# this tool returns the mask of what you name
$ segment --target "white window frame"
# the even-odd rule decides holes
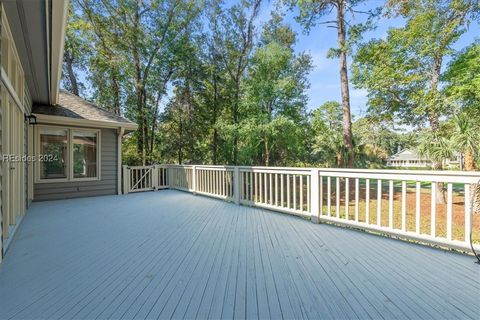
[[[71,127],[48,125],[35,125],[35,148],[37,152],[36,156],[38,157],[40,150],[40,132],[42,128],[59,129],[67,130],[67,148],[66,165],[67,163],[66,172],[66,178],[52,179],[42,179],[40,175],[41,168],[38,159],[35,159],[35,183],[53,183],[70,182],[93,181],[97,181],[101,180],[101,130],[99,129],[76,127]],[[97,134],[97,172],[96,177],[75,178],[73,171],[73,132],[93,132]]]
[[[101,169],[100,161],[100,157],[101,151],[100,153],[101,130],[97,129],[75,128],[69,128],[69,139],[68,143],[69,147],[69,159],[70,157],[69,164],[70,166],[69,171],[69,176],[71,177],[71,181],[91,181],[100,180],[100,167]],[[74,160],[73,154],[74,150],[73,149],[73,138],[74,132],[91,132],[96,133],[96,144],[97,148],[96,157],[96,177],[87,177],[79,178],[74,177],[73,166],[73,158]]]

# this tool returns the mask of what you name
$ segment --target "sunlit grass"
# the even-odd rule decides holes
[[[453,196],[452,213],[452,240],[465,241],[465,209],[463,192],[454,192]],[[420,234],[431,235],[431,206],[430,183],[427,188],[422,188],[420,196]],[[415,188],[408,187],[406,194],[406,212],[405,227],[406,231],[416,231],[416,197]],[[447,235],[447,204],[436,204],[435,227],[435,236],[445,238]],[[393,211],[392,228],[402,230],[402,212],[401,189],[396,186],[393,196]],[[387,185],[382,185],[382,196],[380,206],[381,226],[388,227],[390,222],[389,219],[389,191]],[[371,184],[369,207],[369,224],[377,225],[377,192],[376,183],[372,188]],[[360,192],[358,220],[361,222],[366,222],[366,212],[367,204],[365,194],[365,189],[361,187]],[[472,228],[473,232],[472,237],[475,243],[480,243],[480,215],[476,214],[472,218]],[[348,220],[355,220],[355,197],[354,190],[351,190],[349,198]],[[345,200],[345,190],[342,189],[340,195],[339,218],[346,219]],[[336,196],[332,191],[331,198],[331,216],[337,217]],[[328,208],[326,194],[322,200],[322,214],[326,216]],[[458,186],[456,190],[462,190]]]

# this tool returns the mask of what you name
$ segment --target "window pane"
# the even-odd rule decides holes
[[[88,178],[97,177],[97,132],[79,132],[73,131],[73,166],[74,178]]]
[[[66,178],[67,176],[66,166],[67,152],[67,130],[60,129],[40,128],[40,153],[42,157],[40,160],[40,173],[41,179],[53,179]]]

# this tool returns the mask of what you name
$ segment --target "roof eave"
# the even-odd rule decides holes
[[[97,128],[108,128],[115,129],[120,127],[125,129],[126,133],[137,130],[138,129],[138,125],[134,123],[113,121],[103,121],[83,119],[70,118],[66,117],[49,115],[36,113],[32,114],[36,116],[38,124],[54,124],[70,126],[92,127]]]

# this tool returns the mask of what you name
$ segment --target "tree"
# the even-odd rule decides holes
[[[400,150],[409,147],[403,140],[402,134],[397,131],[392,130],[391,123],[382,120],[371,115],[367,115],[367,116],[360,118],[353,123],[353,131],[354,135],[361,145],[363,145],[370,155],[369,159],[372,163],[369,165],[383,165],[383,161],[390,155],[394,154]]]
[[[223,61],[225,69],[228,75],[231,87],[231,124],[232,128],[228,130],[231,134],[232,148],[231,163],[238,164],[238,126],[240,119],[239,112],[242,96],[242,84],[249,61],[254,43],[255,29],[255,22],[260,10],[261,0],[254,0],[252,1],[242,1],[228,9],[225,15],[222,15],[222,23],[221,48],[220,55]]]
[[[191,88],[188,86],[177,87],[174,98],[167,106],[165,111],[162,115],[161,122],[161,130],[163,133],[164,143],[163,158],[175,163],[181,164],[196,163],[201,162],[205,149],[198,146],[202,143],[203,132],[202,119],[195,97]]]
[[[313,145],[313,150],[315,162],[319,162],[329,167],[342,167],[344,158],[345,148],[344,142],[341,134],[342,126],[342,108],[339,102],[333,101],[328,101],[312,112],[310,122],[313,133],[314,140]]]
[[[472,112],[476,110],[480,110],[480,43],[478,40],[455,56],[453,60],[449,65],[447,70],[443,76],[443,78],[447,83],[446,91],[448,96],[454,104],[456,103],[462,108],[468,109]]]
[[[158,103],[165,94],[167,85],[170,81],[175,70],[178,53],[183,51],[183,46],[191,33],[195,25],[194,21],[198,18],[202,3],[191,1],[170,0],[134,1],[103,1],[78,0],[85,16],[93,27],[95,35],[99,43],[103,44],[103,49],[121,62],[123,80],[121,85],[125,87],[125,101],[128,109],[126,115],[133,118],[139,126],[137,133],[137,150],[141,155],[142,163],[151,162],[151,151],[155,125],[158,120]]]
[[[211,109],[207,108],[206,116],[209,123],[209,146],[210,157],[207,161],[218,165],[222,160],[225,164],[226,160],[220,157],[223,144],[220,137],[219,128],[219,122],[227,107],[227,101],[229,100],[227,88],[225,84],[227,76],[221,53],[225,51],[222,47],[222,31],[221,18],[224,13],[222,9],[220,0],[213,0],[206,9],[206,15],[208,19],[207,29],[202,38],[205,47],[198,53],[203,55],[202,59],[204,64],[206,77],[202,80],[204,85],[201,94],[204,106],[210,106]]]
[[[465,170],[469,171],[473,171],[476,169],[475,156],[479,153],[480,129],[478,119],[472,118],[467,112],[462,112],[453,118],[454,130],[452,133],[452,142],[455,150],[463,154],[465,163]]]
[[[370,112],[388,117],[398,116],[404,123],[421,125],[426,121],[434,132],[438,130],[440,117],[448,112],[443,93],[440,87],[441,72],[446,57],[452,54],[451,47],[464,31],[466,26],[472,18],[476,9],[474,1],[458,0],[439,1],[433,0],[390,2],[390,14],[402,15],[407,21],[405,27],[388,30],[387,39],[374,39],[362,45],[354,57],[353,70],[353,83],[358,88],[368,89],[369,107]]]
[[[76,9],[75,2],[71,2],[69,9],[68,22],[66,26],[64,52],[62,79],[62,85],[67,90],[78,96],[83,95],[83,91],[85,90],[85,84],[79,80],[79,72],[86,72],[86,66],[91,50],[88,37],[89,27],[86,21],[75,12]]]
[[[311,68],[311,57],[303,53],[295,54],[293,47],[296,41],[294,33],[289,26],[283,23],[281,15],[273,14],[272,18],[264,27],[260,43],[253,54],[247,76],[244,83],[245,92],[242,107],[242,113],[247,121],[248,125],[253,125],[252,130],[243,130],[243,134],[257,134],[258,138],[249,140],[256,140],[263,146],[261,152],[262,161],[267,167],[273,163],[284,163],[289,161],[281,157],[290,158],[289,152],[299,149],[293,145],[299,143],[304,133],[301,129],[306,122],[306,115],[305,111],[307,99],[305,92],[309,85],[307,75]]]
[[[441,170],[444,169],[445,160],[454,156],[454,149],[450,140],[446,135],[446,132],[439,126],[436,131],[429,129],[425,130],[420,136],[420,141],[416,148],[418,154],[432,161],[435,165],[435,167]],[[443,183],[437,183],[436,204],[442,204],[446,203],[445,191]]]
[[[465,169],[469,171],[476,169],[476,164],[475,157],[478,153],[478,141],[480,141],[480,43],[477,41],[458,54],[450,64],[443,77],[447,83],[446,90],[447,97],[454,108],[459,111],[458,116],[454,117],[455,130],[453,133],[453,140],[459,151],[464,154],[465,162]]]
[[[368,96],[369,112],[378,115],[382,115],[388,119],[398,117],[410,125],[422,126],[426,121],[431,130],[432,143],[441,144],[441,141],[435,138],[439,135],[440,123],[440,117],[449,113],[444,94],[440,84],[442,68],[446,57],[452,55],[452,46],[464,31],[465,27],[474,16],[478,8],[476,2],[472,0],[407,0],[398,2],[390,1],[387,14],[400,15],[406,19],[406,25],[401,28],[390,29],[386,39],[375,39],[361,45],[354,58],[353,68],[353,83],[358,88],[363,88],[369,91]],[[434,169],[441,169],[443,164],[433,157]]]
[[[323,0],[315,1],[289,0],[285,2],[288,2],[292,8],[298,6],[299,10],[299,14],[296,18],[305,28],[309,32],[317,23],[324,24],[337,29],[337,35],[338,49],[330,51],[329,57],[338,57],[340,62],[340,76],[343,119],[343,139],[345,147],[347,150],[347,161],[340,161],[350,167],[354,165],[354,152],[352,128],[352,121],[350,103],[347,57],[349,50],[349,44],[347,40],[347,27],[349,23],[347,20],[347,13],[356,13],[355,6],[361,1],[355,0]],[[320,20],[335,9],[336,15],[335,20]]]

